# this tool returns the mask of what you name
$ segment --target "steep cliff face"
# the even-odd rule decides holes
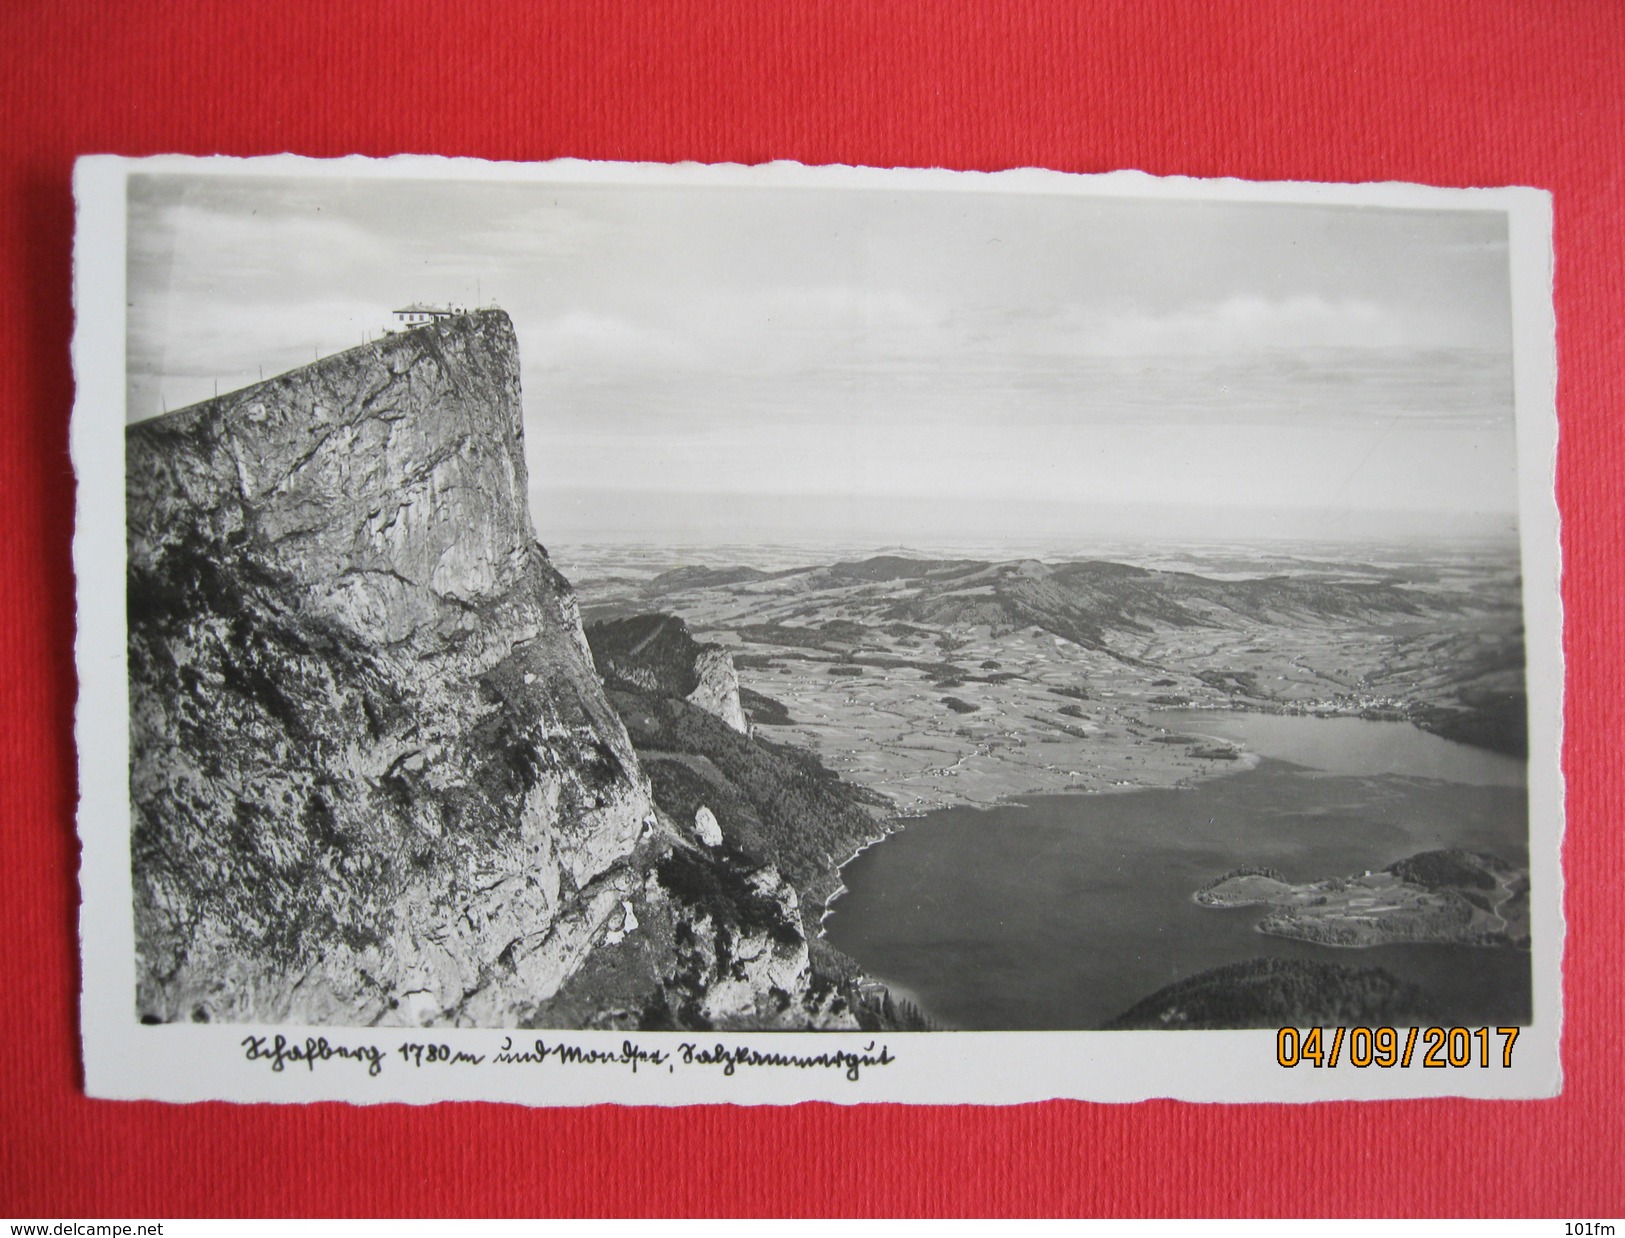
[[[133,841],[139,1013],[150,1020],[517,1024],[531,1018],[599,950],[637,935],[637,907],[658,901],[672,924],[693,918],[654,875],[676,840],[659,818],[623,725],[598,684],[571,591],[534,539],[527,510],[517,350],[508,317],[493,310],[389,338],[128,430],[127,461]],[[676,964],[670,949],[647,956],[641,990],[652,999]]]
[[[806,750],[770,741],[726,710],[708,706],[703,700],[707,678],[718,682],[718,655],[726,659],[726,682],[732,686],[729,701],[737,710],[741,695],[732,661],[724,646],[696,643],[681,618],[659,613],[590,623],[586,634],[596,664],[651,781],[656,805],[693,843],[706,848],[722,840],[774,866],[800,894],[802,904],[820,907],[840,886],[837,869],[859,847],[886,833],[881,820],[891,812],[890,801],[842,779]],[[753,700],[784,708],[758,694]],[[809,927],[816,932],[817,910]]]
[[[749,726],[742,707],[737,672],[730,653],[721,646],[704,646],[696,659],[696,687],[687,695],[687,700],[724,721],[732,729],[742,734],[749,734]]]
[[[705,982],[668,985],[662,997],[677,1017],[729,1026],[847,1026],[923,1030],[927,1025],[918,1012],[896,1006],[881,985],[821,936],[822,915],[830,897],[840,889],[839,867],[857,848],[884,834],[890,801],[843,780],[808,751],[770,741],[702,700],[701,687],[723,658],[735,706],[741,697],[731,658],[723,646],[699,644],[676,615],[649,614],[592,623],[586,633],[594,658],[649,776],[657,809],[688,845],[661,866],[667,888],[689,891],[691,937],[678,933],[679,977],[706,976]],[[759,695],[746,699],[778,705]]]
[[[750,731],[741,703],[739,681],[731,654],[721,645],[697,642],[682,619],[672,615],[653,613],[594,623],[587,634],[596,663],[608,684],[665,697],[683,699],[719,718],[742,735]]]

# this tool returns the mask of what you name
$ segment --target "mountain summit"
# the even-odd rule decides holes
[[[148,1021],[624,1026],[686,1008],[719,1025],[850,1026],[838,995],[806,992],[809,962],[793,895],[773,870],[698,846],[660,817],[631,743],[594,670],[571,589],[535,539],[528,513],[517,343],[506,313],[483,310],[398,334],[127,430],[127,483],[132,842],[140,1015]]]

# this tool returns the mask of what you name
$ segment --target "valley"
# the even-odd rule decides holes
[[[1112,548],[1125,559],[1010,560],[890,553],[806,566],[811,550],[772,552],[742,547],[695,553],[603,547],[567,547],[557,551],[577,581],[588,621],[659,611],[681,616],[698,636],[732,652],[747,713],[763,735],[811,749],[839,775],[883,795],[904,815],[960,804],[987,805],[1022,794],[1178,787],[1256,765],[1257,756],[1236,743],[1172,721],[1175,710],[1227,710],[1398,720],[1514,756],[1523,746],[1522,634],[1516,559],[1487,546],[1429,553],[1217,547],[1178,553]]]

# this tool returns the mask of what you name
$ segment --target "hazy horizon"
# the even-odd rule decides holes
[[[597,589],[612,581],[645,580],[681,568],[748,568],[771,573],[806,570],[881,557],[927,560],[969,560],[993,564],[1035,560],[1049,564],[1096,561],[1121,563],[1152,570],[1189,573],[1209,579],[1251,579],[1283,572],[1346,575],[1410,566],[1521,574],[1521,550],[1510,536],[1484,538],[1321,540],[1288,537],[1243,539],[1199,538],[944,539],[890,543],[867,539],[836,539],[734,542],[712,541],[578,541],[551,538],[544,543],[553,563],[577,589],[583,606],[597,604]]]
[[[538,537],[545,542],[663,546],[694,545],[794,545],[951,546],[971,543],[1049,545],[1140,542],[1148,543],[1299,542],[1427,545],[1483,542],[1517,544],[1517,522],[1510,514],[1429,510],[1357,513],[1344,509],[1315,513],[1286,508],[1234,508],[1218,513],[1202,507],[977,502],[959,505],[956,521],[944,521],[938,505],[928,500],[877,500],[858,503],[815,496],[732,494],[715,498],[675,492],[606,493],[532,485],[531,508]]]

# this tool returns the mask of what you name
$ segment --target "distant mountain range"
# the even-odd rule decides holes
[[[1372,689],[1401,702],[1383,708],[1447,737],[1519,756],[1527,751],[1522,626],[1516,577],[1508,574],[1490,587],[1421,563],[1385,567],[1366,562],[1305,564],[1305,571],[1215,577],[1100,560],[1060,562],[917,558],[888,554],[818,566],[771,571],[745,566],[686,566],[621,586],[588,609],[591,617],[606,618],[650,608],[684,612],[696,601],[726,596],[740,617],[729,621],[746,642],[825,650],[860,659],[866,634],[912,624],[935,633],[983,626],[994,636],[1032,628],[1140,668],[1157,669],[1140,650],[1156,634],[1226,631],[1270,643],[1272,633],[1323,633],[1328,644],[1367,632],[1372,648],[1389,648],[1404,671]],[[1244,707],[1281,705],[1254,674],[1206,668],[1198,676]]]
[[[859,561],[773,572],[745,567],[685,567],[661,574],[643,586],[644,595],[656,598],[690,590],[728,588],[770,581],[798,591],[852,590],[858,602],[868,594],[875,619],[930,624],[989,624],[996,632],[1034,626],[1088,647],[1105,648],[1112,632],[1145,632],[1154,624],[1193,627],[1254,623],[1277,624],[1336,621],[1370,623],[1444,612],[1448,605],[1468,605],[1473,599],[1447,598],[1415,586],[1399,569],[1389,579],[1375,580],[1363,573],[1344,579],[1274,575],[1242,580],[1224,580],[1097,560],[1049,564],[1036,560],[996,562],[878,556]]]

